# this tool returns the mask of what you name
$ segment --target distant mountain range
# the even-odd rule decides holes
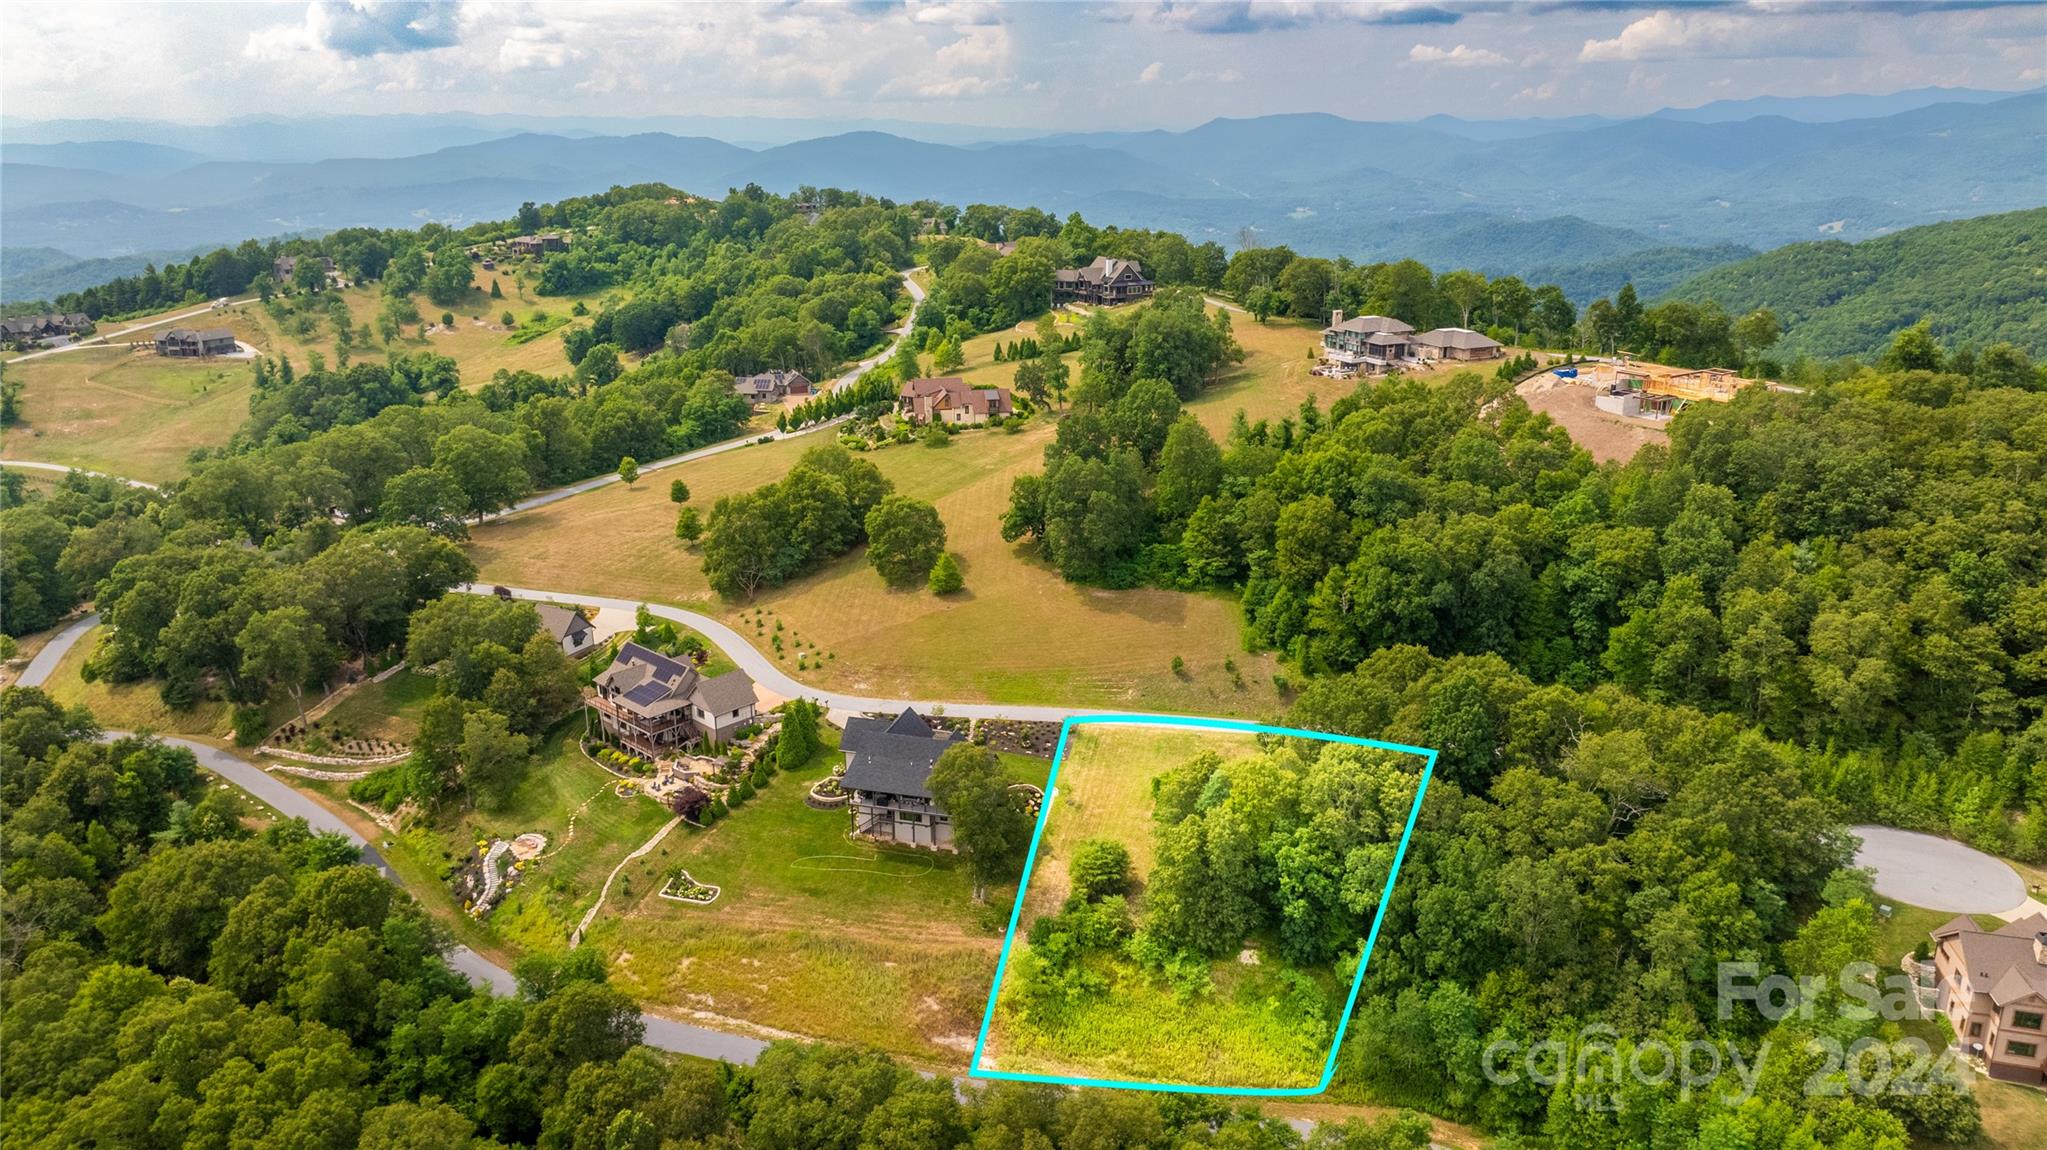
[[[1435,265],[1554,280],[1582,300],[1633,278],[1650,295],[1703,269],[1778,244],[1825,237],[1859,239],[1927,222],[2037,206],[2047,201],[2047,94],[1928,90],[1890,95],[1730,102],[1634,119],[1366,122],[1316,114],[1216,120],[1187,131],[1073,133],[1039,138],[938,142],[867,129],[752,148],[703,135],[590,133],[586,121],[564,121],[559,132],[501,134],[516,117],[345,117],[365,155],[286,159],[284,121],[249,121],[236,149],[223,147],[224,126],[198,128],[124,123],[8,124],[0,153],[0,224],[10,250],[0,262],[0,294],[27,298],[15,269],[37,263],[31,278],[45,292],[66,278],[65,267],[15,256],[13,248],[52,249],[80,260],[158,253],[293,232],[506,218],[524,200],[544,202],[620,184],[657,181],[713,195],[752,182],[781,193],[803,185],[847,187],[893,198],[1034,205],[1062,214],[1077,209],[1094,222],[1169,228],[1234,247],[1242,230],[1306,253],[1369,260],[1410,257]],[[420,138],[446,141],[413,154],[376,154]],[[295,147],[310,150],[322,131],[304,128]],[[93,137],[132,128],[134,139]]]

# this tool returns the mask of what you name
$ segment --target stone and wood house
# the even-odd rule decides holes
[[[1008,389],[997,387],[973,387],[956,377],[913,379],[903,384],[899,392],[899,415],[909,422],[919,424],[935,421],[951,425],[976,425],[986,423],[991,417],[1012,415],[1014,411],[1011,394]]]
[[[728,743],[741,729],[757,722],[757,700],[753,680],[740,670],[708,678],[692,665],[630,641],[623,644],[610,666],[596,677],[586,701],[603,736],[648,759],[672,757],[696,742]]]
[[[850,796],[852,835],[880,841],[950,851],[955,849],[949,816],[935,803],[929,787],[930,775],[939,757],[958,742],[955,733],[932,728],[915,710],[907,708],[893,719],[857,716],[848,719],[839,744],[848,761],[840,783]]]
[[[18,316],[0,320],[0,341],[23,343],[59,337],[69,337],[90,330],[94,324],[85,313],[50,313],[49,314]]]
[[[1970,916],[1960,916],[1932,932],[1934,965],[1939,979],[1938,1008],[1948,1017],[1963,1053],[1982,1060],[1986,1071],[1993,1078],[2039,1087],[2047,1085],[2047,915],[2035,913],[1991,931],[1982,930]]]
[[[1341,372],[1385,371],[1414,359],[1413,326],[1396,318],[1377,315],[1346,317],[1341,309],[1332,312],[1330,325],[1322,331],[1322,359]]]
[[[1071,301],[1100,305],[1109,305],[1130,302],[1150,297],[1155,291],[1155,283],[1144,276],[1141,265],[1135,261],[1100,255],[1086,267],[1062,269],[1056,272],[1053,287],[1054,304]]]
[[[173,357],[205,357],[235,354],[239,346],[232,331],[226,328],[197,329],[186,328],[172,328],[157,336],[153,344],[158,355]]]
[[[1443,361],[1484,361],[1503,357],[1505,353],[1503,345],[1480,332],[1458,327],[1445,327],[1418,334],[1412,338],[1416,356],[1424,362]]]

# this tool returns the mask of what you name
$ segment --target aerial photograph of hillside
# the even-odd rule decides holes
[[[0,65],[0,1150],[2047,1150],[2047,0],[25,0],[7,6]]]

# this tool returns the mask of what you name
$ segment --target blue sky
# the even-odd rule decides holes
[[[1790,2],[1639,4],[1406,0],[1374,4],[1167,2],[637,4],[618,2],[445,3],[316,1],[310,4],[42,4],[13,6],[0,52],[0,105],[11,118],[131,117],[210,123],[246,114],[505,112],[529,114],[887,118],[1055,131],[1192,125],[1214,117],[1318,110],[1363,119],[1409,119],[1439,112],[1476,118],[1638,113],[1729,98],[1893,91],[1932,85],[2016,89],[2047,83],[2047,8],[2037,4]]]

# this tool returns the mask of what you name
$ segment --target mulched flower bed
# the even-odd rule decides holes
[[[1055,722],[991,719],[981,722],[978,732],[979,741],[991,749],[1001,752],[1014,753],[1049,759],[1056,752],[1061,724]]]
[[[368,758],[373,758],[406,753],[409,749],[406,744],[380,738],[360,738],[336,728],[323,729],[320,720],[316,720],[304,726],[295,721],[278,730],[272,738],[271,745],[284,749],[308,754]]]

